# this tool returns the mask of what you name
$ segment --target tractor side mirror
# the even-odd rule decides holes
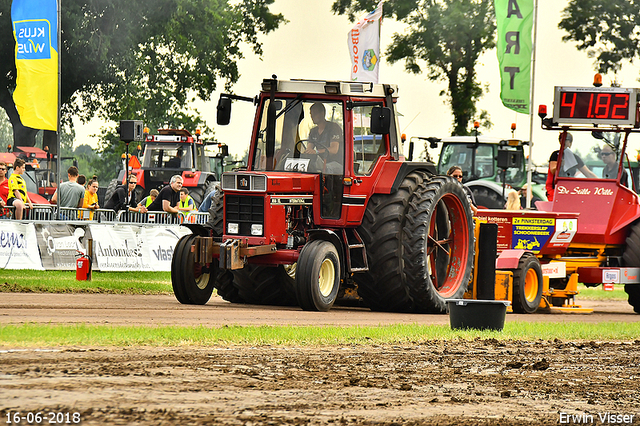
[[[221,96],[218,103],[217,108],[217,125],[228,125],[230,121],[231,115],[231,99],[227,97],[223,97]]]
[[[370,129],[373,134],[380,134],[382,135],[390,133],[391,117],[391,111],[389,108],[381,107],[373,107],[371,111],[371,125]]]

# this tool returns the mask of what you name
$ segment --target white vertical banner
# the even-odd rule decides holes
[[[378,83],[380,55],[380,26],[382,18],[382,9],[383,1],[381,0],[375,10],[364,17],[348,32],[348,44],[351,60],[351,80]]]

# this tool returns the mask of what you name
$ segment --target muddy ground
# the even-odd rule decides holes
[[[491,339],[382,346],[359,345],[308,347],[201,347],[155,348],[150,347],[104,348],[71,347],[30,349],[0,347],[0,422],[7,424],[18,410],[25,418],[18,424],[27,425],[29,413],[44,413],[43,425],[60,413],[69,413],[69,424],[74,424],[73,412],[84,425],[172,425],[176,424],[267,425],[345,424],[360,425],[483,425],[640,424],[640,340],[620,342],[580,341],[499,341]],[[162,315],[154,313],[154,303],[147,302],[149,324],[193,323],[200,317],[224,322],[224,317],[242,319],[233,323],[278,324],[371,323],[424,322],[445,323],[447,316],[392,316],[355,309],[335,309],[329,317],[295,310],[240,307],[214,300],[194,312],[158,296],[158,303],[167,303]],[[99,323],[103,314],[112,323],[143,323],[145,308],[127,310],[127,304],[142,300],[131,297],[101,295],[92,306],[85,305],[85,299],[77,296],[0,294],[0,324],[28,322]],[[594,315],[527,315],[532,321],[639,321],[625,302],[597,302]],[[41,297],[55,307],[45,308]],[[508,314],[507,321],[523,318]],[[115,322],[116,310],[121,317]]]

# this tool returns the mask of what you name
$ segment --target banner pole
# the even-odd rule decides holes
[[[533,165],[532,160],[533,144],[533,131],[534,109],[535,80],[536,62],[537,33],[538,17],[538,0],[534,0],[534,30],[532,48],[533,53],[532,58],[532,71],[531,80],[529,112],[530,118],[529,147],[529,156],[527,164],[527,183],[526,204],[526,208],[530,208],[532,199],[532,169]]]
[[[56,159],[56,191],[58,189],[62,178],[61,169],[61,109],[62,87],[62,83],[61,60],[62,56],[61,45],[61,4],[62,0],[57,0],[57,40],[58,62],[58,89],[57,112],[57,122],[56,143],[57,147],[56,152],[57,152]],[[61,211],[58,207],[57,212],[57,219],[61,220]],[[60,198],[58,195],[58,201]]]

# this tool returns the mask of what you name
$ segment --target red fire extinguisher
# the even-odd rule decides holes
[[[80,255],[76,261],[76,280],[83,281],[87,280],[91,280],[91,259],[89,255],[86,255],[79,251]]]

